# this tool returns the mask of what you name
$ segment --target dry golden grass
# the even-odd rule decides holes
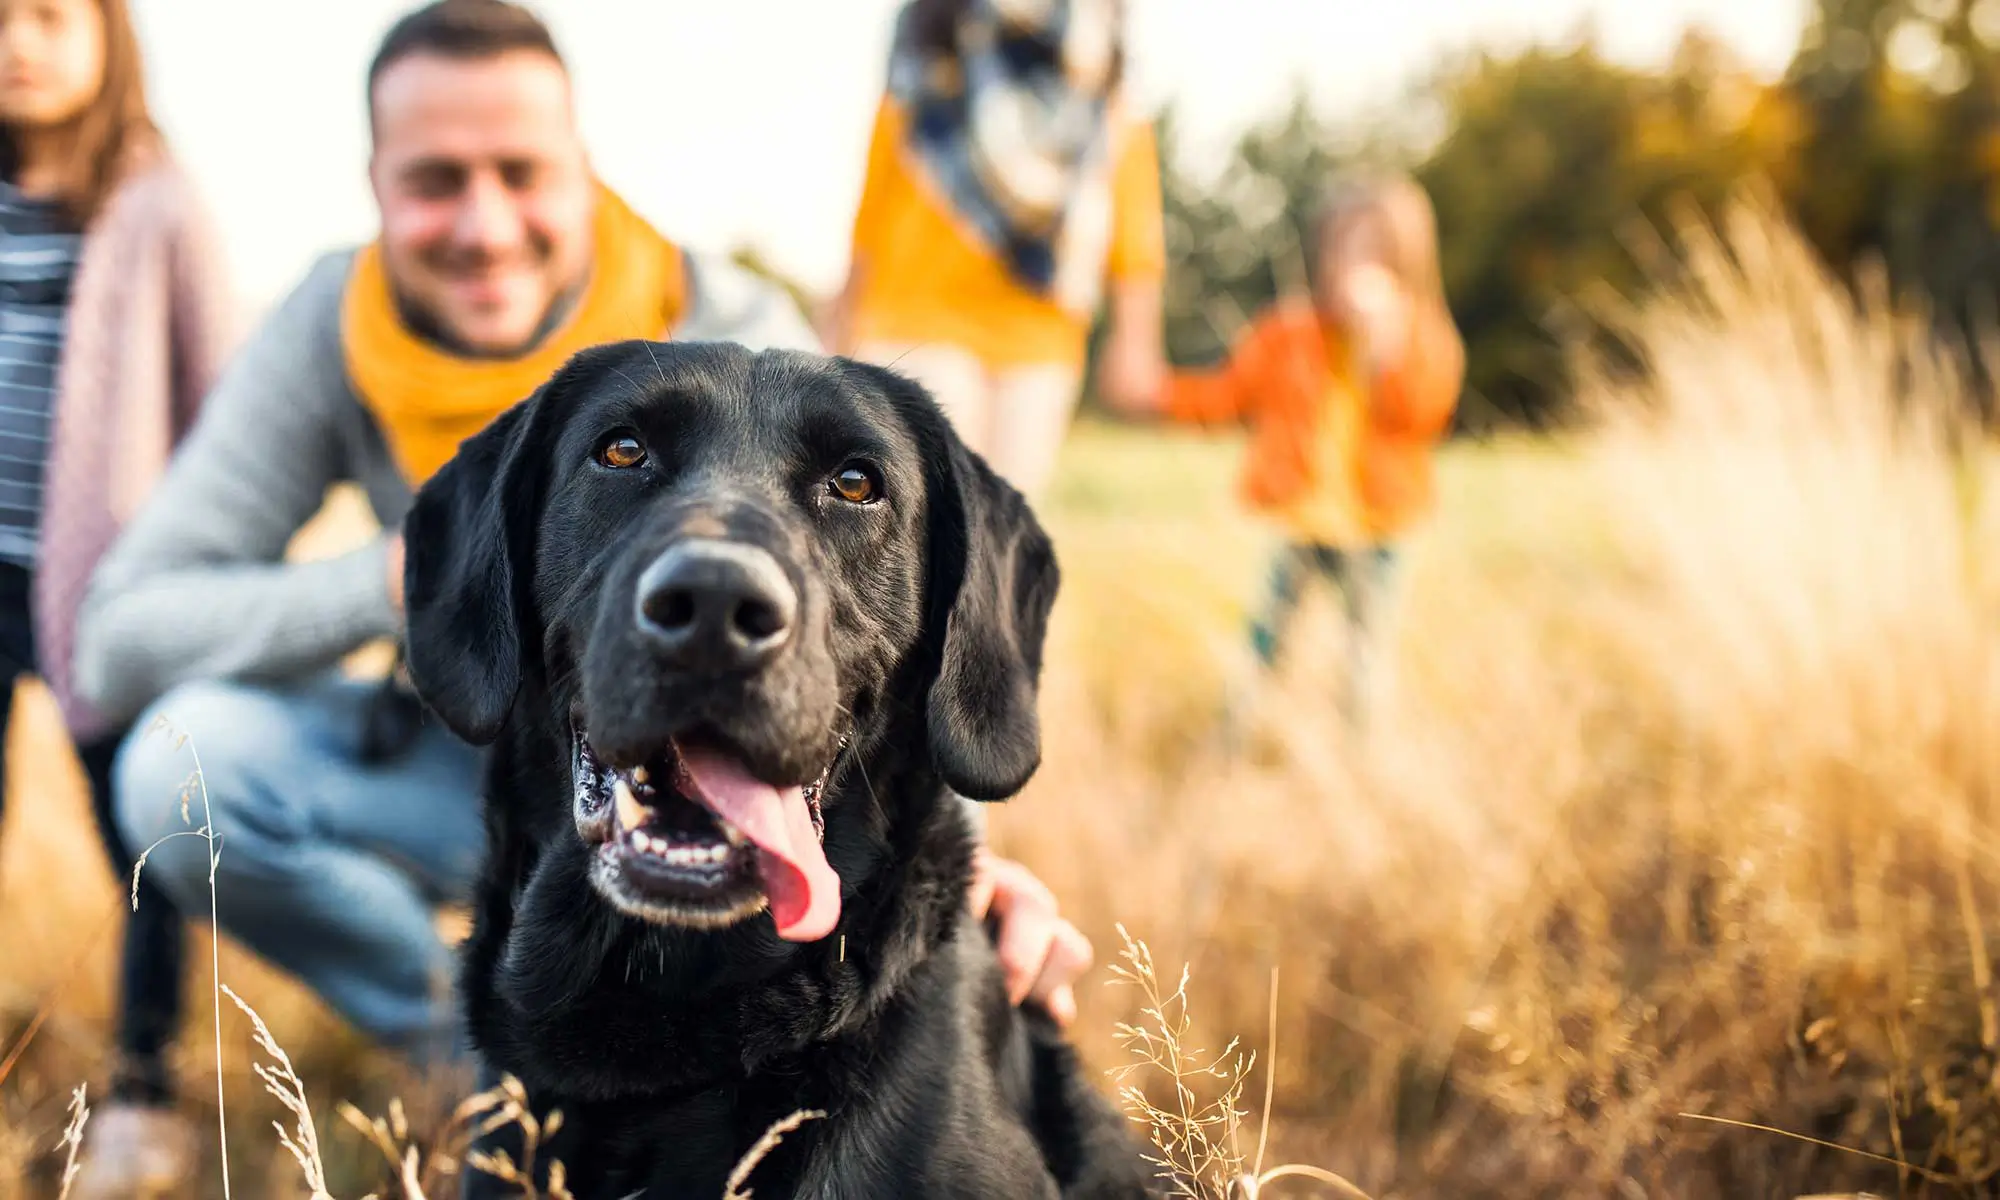
[[[1087,986],[1077,1036],[1101,1067],[1130,1063],[1119,1034],[1168,1016],[1188,1048],[1242,1042],[1274,1076],[1237,1075],[1232,1051],[1189,1103],[1226,1102],[1255,1128],[1270,1084],[1268,1162],[1309,1162],[1376,1197],[1976,1195],[2000,1172],[2000,1002],[1992,978],[2000,691],[1988,454],[1951,422],[1964,397],[1956,372],[1881,303],[1854,304],[1786,233],[1744,212],[1723,244],[1692,237],[1678,291],[1638,313],[1617,312],[1653,369],[1648,383],[1590,375],[1594,429],[1561,445],[1457,446],[1446,455],[1441,519],[1413,550],[1398,643],[1402,682],[1389,720],[1365,746],[1350,742],[1335,715],[1337,642],[1306,636],[1249,756],[1223,756],[1210,736],[1269,542],[1232,504],[1233,447],[1194,436],[1084,427],[1048,511],[1068,574],[1046,686],[1048,764],[1024,797],[993,814],[995,840],[1041,872],[1108,954],[1121,922],[1164,963],[1193,965],[1187,992]],[[55,1181],[70,1089],[99,1079],[116,891],[99,860],[47,709],[35,703],[14,730],[17,774],[0,861],[5,1033],[55,996],[54,1014],[0,1094],[0,1161],[35,1161],[39,1189]],[[318,1112],[350,1098],[365,1112],[418,1092],[276,976],[226,952],[223,978],[264,1012]],[[293,1195],[298,1169],[278,1156],[249,1067],[250,1027],[231,1012],[222,1025],[238,1192]],[[386,1132],[393,1150],[345,1126],[322,1130],[329,1193],[393,1192],[401,1146],[449,1126],[450,1096]],[[190,1098],[213,1086],[205,1021],[192,1019],[183,1058]],[[1182,1100],[1156,1073],[1129,1081],[1164,1112]],[[1221,1127],[1223,1182],[1252,1157]],[[1341,1195],[1325,1180],[1290,1179],[1271,1193]]]
[[[1691,233],[1681,290],[1624,321],[1653,369],[1650,384],[1590,376],[1596,430],[1560,448],[1462,450],[1450,467],[1442,521],[1416,553],[1399,640],[1405,680],[1391,727],[1368,747],[1349,745],[1332,711],[1332,665],[1314,654],[1284,682],[1257,760],[1226,761],[1206,749],[1206,724],[1259,572],[1190,445],[1141,466],[1177,510],[1155,518],[1117,510],[1121,480],[1070,486],[1060,517],[1070,569],[1048,770],[997,827],[1003,845],[1036,865],[1101,939],[1122,919],[1166,960],[1196,963],[1195,1009],[1214,1038],[1260,1030],[1266,972],[1282,962],[1276,1144],[1382,1195],[1778,1196],[1857,1187],[1935,1195],[1985,1185],[2000,1162],[1995,1015],[1986,927],[2000,881],[1993,854],[1996,595],[1980,553],[1994,531],[1983,454],[1950,419],[1964,397],[1955,372],[1889,311],[1844,298],[1789,236],[1745,211],[1724,246]],[[1696,1117],[1756,1122],[1907,1163],[1906,1167]],[[1119,1009],[1109,995],[1084,1009],[1082,1028],[1101,1043]]]

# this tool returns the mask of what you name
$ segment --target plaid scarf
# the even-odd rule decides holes
[[[1123,23],[1121,0],[961,0],[948,39],[922,38],[921,0],[914,0],[900,12],[891,59],[889,92],[909,113],[909,149],[958,216],[1001,257],[1012,277],[1039,294],[1052,296],[1073,307],[1094,307],[1094,267],[1080,242],[1095,238],[1103,215],[1086,211],[1099,192],[1108,196],[1108,121]],[[1062,260],[1072,254],[1084,264],[1074,269]]]

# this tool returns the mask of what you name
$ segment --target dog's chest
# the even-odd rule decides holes
[[[1058,1194],[1041,1156],[1016,1115],[1001,1104],[987,1063],[960,1036],[965,1026],[933,1008],[917,1022],[856,1050],[858,1058],[835,1053],[823,1059],[704,1098],[650,1124],[646,1200],[712,1200],[725,1193],[721,1183],[747,1159],[754,1163],[736,1186],[764,1200],[881,1200],[885,1197],[948,1197],[952,1200],[1050,1200]]]

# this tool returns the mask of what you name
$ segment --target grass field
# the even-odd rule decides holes
[[[1685,290],[1630,318],[1654,371],[1650,385],[1588,380],[1593,429],[1566,442],[1455,445],[1443,457],[1440,517],[1408,549],[1394,709],[1365,745],[1348,739],[1335,712],[1339,623],[1318,606],[1245,754],[1222,754],[1213,735],[1271,543],[1231,500],[1237,448],[1226,439],[1084,424],[1047,508],[1066,573],[1046,688],[1047,765],[1026,794],[993,815],[995,840],[1041,872],[1110,958],[1120,923],[1149,944],[1165,975],[1190,964],[1191,1047],[1240,1039],[1260,1057],[1245,1092],[1247,1158],[1272,1072],[1272,1160],[1318,1163],[1378,1197],[1978,1195],[2000,1169],[2000,1000],[1993,983],[2000,691],[1990,469],[1946,419],[1963,395],[1953,373],[1886,311],[1849,304],[1783,233],[1745,217],[1727,252],[1696,240]],[[74,1083],[99,1080],[117,890],[100,861],[50,712],[37,696],[16,723],[0,880],[0,1030],[53,1011],[0,1096],[0,1162],[48,1163]],[[226,952],[223,977],[267,1016],[320,1113],[333,1196],[387,1187],[375,1155],[330,1116],[338,1098],[380,1113],[391,1096],[423,1096],[282,979]],[[236,1192],[288,1196],[297,1177],[267,1128],[280,1112],[250,1078],[251,1032],[232,1012],[223,1022]],[[1102,1067],[1129,1062],[1114,1033],[1137,1003],[1100,968],[1086,988],[1077,1036]],[[196,1020],[182,1052],[191,1110],[213,1120],[213,1054],[200,978]],[[1219,1197],[1233,1155],[1225,1147],[1190,1193]]]

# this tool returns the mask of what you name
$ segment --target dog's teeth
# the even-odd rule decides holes
[[[743,834],[728,821],[718,819],[717,822],[729,846],[736,847],[742,846],[746,840]]]
[[[631,773],[634,783],[642,786],[648,784],[649,780],[649,773],[646,767],[640,766]]]
[[[645,852],[648,848],[650,839],[642,831],[632,830],[628,837],[628,842],[635,851]]]
[[[618,822],[625,829],[638,830],[652,818],[652,811],[638,801],[625,779],[619,778],[614,782],[613,791],[615,808]]]

